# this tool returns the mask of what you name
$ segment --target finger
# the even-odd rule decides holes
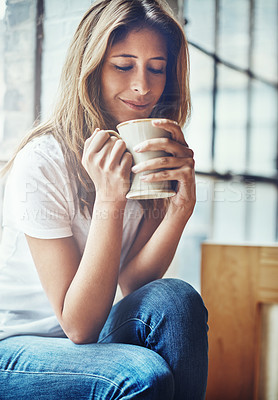
[[[132,172],[136,173],[151,170],[163,168],[171,169],[175,168],[179,168],[185,164],[186,160],[185,158],[167,157],[158,157],[160,158],[155,158],[150,160],[139,163],[132,167]]]
[[[84,146],[84,150],[88,148],[93,139],[96,135],[98,131],[100,131],[99,127],[98,129],[97,127],[89,138],[85,140]]]
[[[157,119],[159,120],[154,120],[152,124],[155,126],[162,128],[171,133],[171,135],[172,139],[188,147],[188,145],[186,141],[185,140],[184,135],[179,124],[175,121],[174,121],[167,119]]]
[[[100,128],[96,128],[94,132],[92,134],[90,138],[92,140],[100,130]]]
[[[95,153],[99,152],[103,147],[106,142],[110,139],[110,136],[108,132],[102,130],[98,130],[100,131],[94,132],[94,136],[91,140],[88,147],[88,151]]]
[[[130,152],[126,151],[125,151],[121,159],[121,165],[124,170],[131,171],[132,164],[133,162],[133,158]]]
[[[109,163],[111,168],[114,168],[115,166],[120,164],[122,156],[126,150],[126,145],[124,141],[120,139],[115,138],[111,138],[112,142],[114,142],[109,158]]]
[[[140,180],[148,182],[155,182],[167,180],[175,180],[180,182],[184,182],[186,183],[194,177],[194,167],[192,162],[192,165],[184,165],[183,167],[176,169],[166,169],[162,171],[154,172],[150,173],[140,176]]]
[[[150,139],[146,141],[140,143],[136,146],[135,146],[133,150],[139,153],[139,152],[152,151],[164,151],[171,154],[176,157],[193,157],[193,151],[186,146],[188,145],[184,145],[173,140],[168,138],[157,138],[153,139]]]

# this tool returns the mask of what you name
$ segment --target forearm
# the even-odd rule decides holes
[[[175,254],[180,238],[188,220],[190,218],[190,214],[184,213],[182,209],[178,209],[170,206],[164,218],[151,237],[135,257],[130,260],[127,265],[122,268],[120,276],[120,283],[124,296],[145,284],[153,280],[161,278],[167,270]]]
[[[68,289],[64,300],[63,309],[61,317],[67,332],[73,341],[80,343],[95,341],[106,319],[114,300],[118,279],[123,227],[123,218],[121,210],[125,205],[112,202],[101,203],[96,199],[93,212],[91,225],[84,252],[78,269]]]
[[[176,123],[170,120],[164,119],[160,119],[153,122],[153,125],[158,126],[171,133],[171,139],[160,138],[150,139],[142,142],[136,150],[137,152],[160,151],[165,151],[171,155],[171,157],[157,157],[153,159],[141,162],[132,167],[133,173],[141,173],[145,171],[149,171],[144,177],[144,182],[159,182],[163,180],[175,181],[177,183],[176,188],[176,195],[170,198],[170,204],[166,216],[147,242],[145,242],[141,249],[134,258],[129,261],[120,276],[120,283],[125,295],[140,286],[154,279],[161,278],[166,271],[172,260],[184,228],[193,211],[196,200],[195,186],[194,159],[194,153],[188,146],[180,126]]]

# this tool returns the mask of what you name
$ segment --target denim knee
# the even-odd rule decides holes
[[[207,324],[208,315],[207,310],[199,293],[188,283],[180,279],[168,278],[164,278],[152,282],[147,285],[146,286],[147,291],[152,299],[163,313],[167,313],[169,315],[174,315],[177,319],[178,315],[185,319],[185,315],[193,321],[197,322],[201,320]]]

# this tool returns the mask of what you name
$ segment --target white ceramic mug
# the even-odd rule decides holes
[[[144,161],[159,157],[171,156],[169,154],[163,151],[148,151],[140,153],[134,151],[133,148],[140,143],[148,139],[166,137],[170,137],[170,133],[162,128],[152,125],[152,121],[156,119],[149,118],[145,119],[141,119],[126,121],[116,126],[121,138],[125,141],[128,151],[133,155],[134,165]],[[171,197],[177,193],[172,188],[171,181],[147,182],[140,180],[140,176],[149,174],[149,173],[164,170],[162,169],[156,169],[134,174],[131,175],[131,186],[129,191],[126,196],[129,199],[154,199]]]

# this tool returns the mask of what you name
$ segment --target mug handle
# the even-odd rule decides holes
[[[121,139],[120,135],[115,131],[111,130],[106,130],[106,132],[108,132],[111,136],[115,136],[116,137],[119,139]]]

